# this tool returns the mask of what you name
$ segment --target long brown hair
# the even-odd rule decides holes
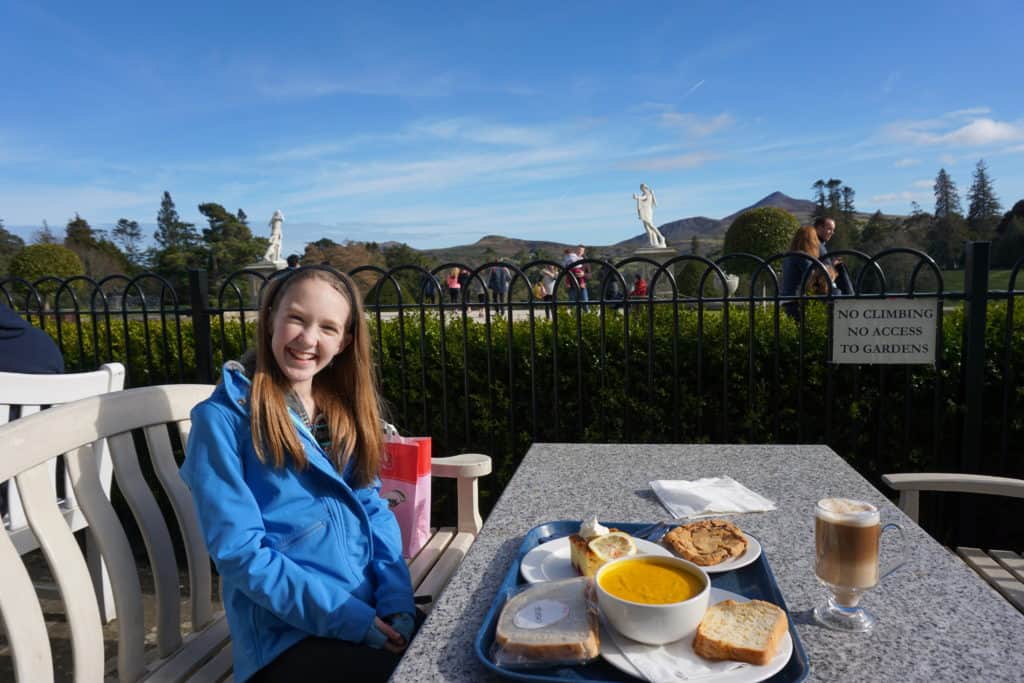
[[[306,266],[272,280],[266,287],[259,313],[256,340],[256,363],[251,392],[251,433],[257,457],[265,463],[269,454],[274,467],[281,468],[287,464],[286,453],[298,470],[305,469],[309,464],[289,414],[285,398],[291,387],[274,359],[271,342],[275,306],[290,287],[302,281],[316,279],[328,284],[342,295],[349,304],[349,317],[345,333],[348,343],[329,365],[314,376],[312,390],[314,399],[328,426],[331,440],[328,453],[339,472],[343,471],[350,457],[355,457],[354,476],[357,486],[367,486],[377,477],[384,445],[382,429],[380,400],[371,356],[369,335],[361,299],[351,278],[327,266]]]
[[[805,253],[818,259],[820,255],[820,247],[821,243],[814,226],[802,226],[795,233],[790,244],[789,251],[793,251]]]

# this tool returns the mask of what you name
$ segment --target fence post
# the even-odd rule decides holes
[[[208,306],[209,285],[207,271],[200,269],[189,269],[189,285],[192,321],[193,327],[193,338],[197,377],[197,382],[210,384],[214,383],[211,330]]]
[[[966,242],[966,250],[964,284],[965,296],[962,354],[962,374],[964,421],[960,463],[962,472],[982,473],[983,431],[983,395],[985,376],[985,333],[988,299],[990,242]]]

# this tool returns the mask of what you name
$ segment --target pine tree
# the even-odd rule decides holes
[[[67,223],[66,229],[65,246],[72,248],[77,246],[82,247],[95,247],[97,243],[91,227],[88,222],[77,213],[74,218]]]
[[[119,219],[112,232],[112,237],[122,248],[126,254],[131,264],[138,265],[141,257],[141,252],[139,245],[141,238],[141,229],[137,221],[122,218]]]
[[[34,232],[31,238],[32,244],[57,244],[58,240],[49,226],[45,218],[42,222],[42,227]]]
[[[695,256],[699,256],[701,248],[699,237],[696,234],[691,237],[691,254]]]
[[[815,218],[825,216],[827,212],[825,195],[824,190],[825,184],[824,180],[819,178],[811,185],[815,192],[815,201],[816,207],[814,213]]]
[[[934,214],[936,218],[942,219],[952,215],[962,215],[962,210],[956,184],[942,167],[937,176],[933,187],[935,199],[935,209]]]
[[[973,238],[984,238],[989,237],[1000,220],[1002,212],[1002,208],[992,186],[992,182],[987,173],[987,167],[983,159],[978,159],[971,187],[968,193],[969,205],[967,220],[970,233]]]
[[[194,224],[182,222],[169,192],[164,191],[161,206],[157,216],[157,229],[153,236],[161,250],[186,251],[195,247],[198,242],[198,234],[194,228]]]

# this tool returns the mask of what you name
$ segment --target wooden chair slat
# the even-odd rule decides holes
[[[221,615],[200,632],[189,635],[183,642],[182,647],[170,656],[150,665],[151,674],[146,678],[147,683],[173,683],[178,681],[189,680],[192,674],[215,655],[229,640],[230,635],[227,620],[225,615]]]
[[[7,639],[13,656],[14,671],[18,681],[53,681],[53,670],[52,657],[44,617],[30,578],[18,551],[7,534],[0,533],[0,617],[3,621]]]
[[[94,449],[88,445],[67,454],[67,464],[69,477],[76,492],[81,509],[87,520],[98,552],[90,552],[89,558],[101,554],[105,559],[103,576],[109,576],[106,590],[113,598],[118,619],[118,670],[122,682],[136,680],[145,672],[144,649],[145,628],[140,584],[129,541],[109,499],[103,491]],[[90,571],[95,589],[96,573]]]
[[[193,675],[189,679],[189,683],[217,683],[223,680],[225,676],[231,672],[232,666],[232,648],[229,641],[219,652]]]
[[[994,559],[990,557],[981,549],[968,547],[958,547],[956,551],[958,555],[995,589],[1020,610],[1024,612],[1024,585],[1017,578],[1007,571]]]
[[[432,569],[418,585],[415,591],[416,596],[430,596],[431,604],[436,600],[463,559],[475,539],[475,534],[464,532],[455,535],[442,554]]]
[[[101,680],[104,669],[103,635],[99,612],[87,566],[72,531],[68,527],[54,499],[52,486],[44,463],[18,474],[15,479],[29,525],[32,529],[48,562],[51,572],[60,590],[71,635],[74,670],[77,680],[86,681]]]
[[[131,432],[118,435],[109,439],[116,480],[142,534],[154,581],[157,604],[157,643],[160,656],[166,657],[181,646],[180,613],[177,569],[170,535],[162,514],[143,476]]]
[[[145,430],[150,457],[155,472],[171,504],[185,548],[190,580],[190,598],[192,617],[192,631],[200,631],[212,618],[212,579],[209,559],[195,507],[188,489],[181,478],[166,425],[158,425]]]
[[[441,556],[444,550],[455,534],[455,529],[450,527],[444,527],[437,530],[416,555],[409,567],[412,584],[415,588],[419,585]]]
[[[1024,559],[1016,553],[1006,550],[990,550],[988,554],[996,560],[1002,567],[1008,571],[1019,581],[1024,582]]]

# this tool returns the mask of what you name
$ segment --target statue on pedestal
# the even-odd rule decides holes
[[[281,226],[283,222],[283,215],[280,210],[276,210],[270,220],[269,225],[271,229],[270,242],[268,247],[263,257],[264,261],[275,264],[282,261],[282,231]]]
[[[651,247],[658,248],[666,248],[666,242],[663,235],[653,223],[653,208],[657,206],[655,196],[652,190],[642,182],[640,186],[641,193],[632,195],[634,200],[636,200],[638,216],[641,221],[648,236]]]

